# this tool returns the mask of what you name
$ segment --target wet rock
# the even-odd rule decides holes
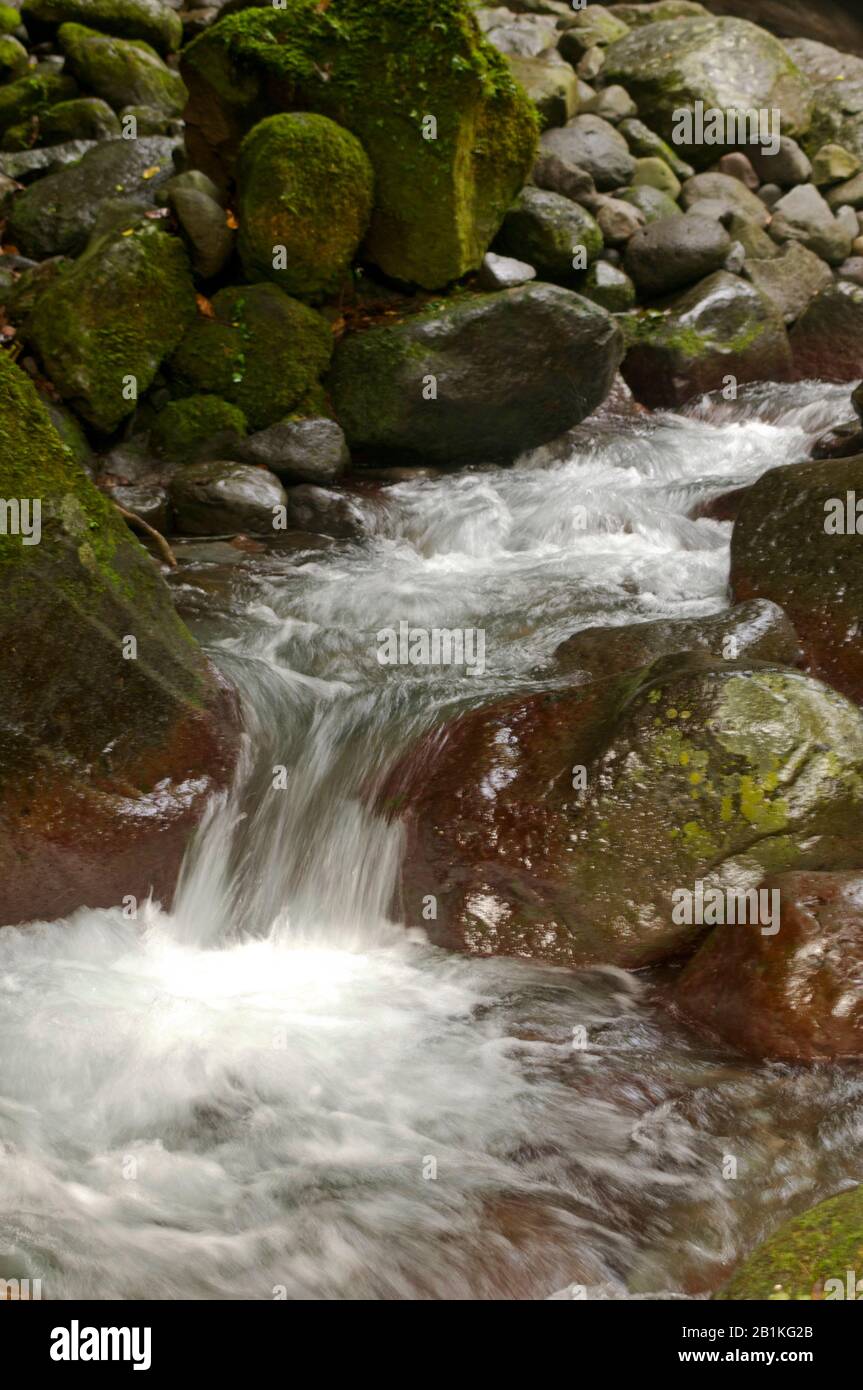
[[[62,396],[87,420],[101,430],[111,430],[136,408],[136,396],[128,389],[133,382],[138,395],[146,392],[163,360],[174,350],[195,314],[194,292],[186,254],[180,243],[149,223],[129,235],[97,240],[40,295],[26,326],[26,335],[38,353],[47,374]],[[106,351],[105,344],[119,346]]]
[[[618,247],[626,244],[639,229],[644,225],[646,220],[643,213],[629,203],[619,199],[609,198],[607,202],[598,209],[596,221],[607,246]]]
[[[238,168],[240,257],[247,279],[271,279],[290,295],[317,300],[337,291],[344,284],[351,264],[368,227],[373,197],[373,170],[357,138],[324,116],[306,113],[286,113],[267,118],[253,128],[242,143]],[[282,259],[276,263],[276,248],[281,248]]]
[[[797,242],[791,242],[785,248],[784,255],[763,261],[747,259],[744,266],[744,274],[777,308],[786,324],[794,323],[804,312],[815,296],[834,283],[829,268],[819,257]]]
[[[626,312],[636,304],[636,289],[630,277],[618,267],[603,260],[594,263],[586,275],[580,290],[581,294],[611,313]]]
[[[234,233],[227,221],[225,211],[217,201],[203,192],[187,187],[172,187],[168,194],[168,205],[174,213],[181,228],[189,250],[193,269],[204,280],[216,277],[228,264],[234,250]]]
[[[674,173],[663,160],[657,157],[638,158],[636,165],[636,170],[632,180],[634,186],[646,185],[658,189],[666,194],[675,202],[681,193],[681,184]]]
[[[610,123],[595,115],[579,115],[561,128],[546,131],[541,140],[541,151],[557,156],[568,164],[576,166],[589,174],[600,191],[608,191],[630,183],[636,166],[626,141]]]
[[[785,44],[787,52],[812,83],[814,90],[812,121],[804,143],[809,153],[813,154],[825,143],[838,143],[853,154],[863,155],[863,61],[818,42],[795,38]]]
[[[15,128],[26,138],[32,128],[32,121],[56,103],[78,96],[77,84],[71,77],[56,73],[37,74],[33,72],[3,86],[0,90],[0,132],[5,136]]]
[[[295,527],[338,539],[353,539],[362,537],[368,530],[363,512],[353,497],[346,493],[310,484],[303,484],[289,490],[289,519]]]
[[[287,494],[277,478],[265,469],[227,461],[208,461],[184,466],[173,474],[169,483],[169,492],[178,531],[192,535],[217,535],[240,532],[267,535],[274,535],[274,522],[278,517],[277,508],[287,506]]]
[[[711,172],[697,175],[685,182],[682,189],[681,202],[685,209],[690,209],[697,203],[708,201],[725,209],[717,215],[735,214],[746,218],[759,227],[766,227],[770,221],[770,215],[761,199],[753,193],[739,180],[720,173]]]
[[[536,269],[525,262],[488,252],[484,257],[478,276],[478,284],[480,288],[488,291],[510,289],[526,283],[536,278]]]
[[[381,792],[379,808],[404,820],[407,843],[396,910],[407,924],[426,927],[436,943],[481,954],[513,954],[575,966],[600,961],[635,968],[682,952],[704,929],[673,920],[672,893],[707,877],[718,886],[754,887],[769,873],[799,867],[830,868],[848,852],[847,826],[860,823],[863,717],[845,699],[804,675],[781,668],[724,663],[691,667],[687,658],[669,658],[643,670],[560,691],[517,696],[462,716],[431,732],[405,757]],[[435,922],[423,921],[422,903],[431,892],[438,908]]]
[[[578,61],[581,55],[594,47],[603,47],[627,35],[629,26],[617,15],[594,4],[571,14],[558,44],[560,50],[569,61]]]
[[[321,483],[334,482],[342,476],[350,465],[350,455],[343,431],[335,421],[323,416],[282,421],[250,436],[242,445],[241,454],[244,461],[265,466],[284,481],[294,483]]]
[[[534,183],[540,188],[555,192],[583,205],[589,209],[596,204],[598,195],[592,176],[577,165],[555,153],[541,146],[534,164],[532,175]]]
[[[171,116],[181,116],[188,95],[179,74],[170,69],[147,43],[116,38],[100,33],[81,24],[64,23],[58,31],[58,42],[66,60],[64,71],[69,73],[85,91],[103,99],[117,109],[132,104],[146,105]]]
[[[563,288],[536,283],[502,293],[473,296],[428,310],[387,327],[372,329],[343,338],[336,351],[330,383],[336,414],[352,449],[369,449],[433,462],[480,461],[508,458],[560,434],[590,414],[608,392],[623,347],[619,328],[601,308]]]
[[[739,242],[743,247],[747,259],[760,261],[777,258],[783,254],[783,250],[767,233],[744,216],[732,213],[725,213],[721,219],[732,240]],[[695,204],[696,209],[703,205]]]
[[[783,189],[806,183],[812,175],[812,166],[808,157],[794,139],[784,135],[779,138],[779,148],[774,154],[759,146],[753,146],[750,152],[750,157],[753,167],[763,183],[779,185]]]
[[[183,132],[182,122],[176,117],[167,114],[150,105],[138,103],[125,106],[120,110],[120,117],[124,131],[131,130],[132,134],[129,138],[138,138],[142,136],[161,135],[169,135],[182,136]]]
[[[297,409],[329,365],[332,349],[332,335],[326,320],[316,311],[285,294],[275,285],[262,283],[249,286],[225,287],[212,298],[213,318],[203,317],[194,322],[168,365],[179,394],[205,394],[218,396],[241,409],[252,429],[263,429]]]
[[[693,109],[696,101],[703,102],[705,110],[756,110],[781,108],[783,129],[791,136],[807,131],[811,115],[812,95],[809,81],[801,74],[781,44],[768,33],[743,19],[696,17],[651,23],[635,30],[607,50],[604,74],[608,81],[622,83],[633,96],[643,120],[678,148],[679,153],[697,167],[704,167],[724,151],[722,146],[673,140],[675,133],[687,135],[676,116],[681,109]]]
[[[842,183],[827,190],[825,197],[828,206],[835,212],[844,206],[849,206],[855,209],[863,209],[863,172]]]
[[[4,554],[0,580],[4,659],[0,802],[0,923],[60,918],[83,906],[105,908],[131,896],[143,902],[149,893],[169,904],[186,844],[213,791],[230,780],[237,751],[238,715],[235,701],[180,622],[156,567],[117,513],[66,454],[26,375],[0,353],[0,438],[4,460],[14,460],[15,495],[41,499],[41,544],[25,546],[18,534],[0,538]],[[123,659],[130,635],[136,638],[138,660]]]
[[[241,410],[214,395],[193,395],[177,401],[169,402],[159,413],[150,432],[150,444],[162,456],[171,460],[192,462],[205,458],[239,457],[235,452],[247,431],[246,418]]]
[[[172,157],[176,141],[152,137],[138,140],[110,140],[91,149],[77,164],[45,177],[18,196],[13,205],[9,222],[9,234],[23,251],[37,259],[56,254],[76,255],[84,249],[104,201],[121,191],[125,194],[153,204],[160,188],[174,172]]]
[[[718,223],[693,215],[653,222],[636,233],[628,243],[625,255],[625,269],[632,278],[641,295],[649,299],[657,298],[688,286],[721,268],[731,249],[731,241],[725,229]]]
[[[737,150],[722,156],[718,162],[718,172],[737,179],[752,192],[757,190],[761,181],[749,157],[741,151]]]
[[[614,84],[601,89],[586,100],[580,101],[579,108],[583,114],[592,114],[598,116],[614,125],[623,120],[637,115],[637,108],[625,88]]]
[[[550,61],[540,57],[511,56],[508,60],[510,69],[514,77],[524,89],[537,111],[542,129],[562,125],[579,110],[578,78],[570,65],[562,60]]]
[[[793,189],[774,205],[770,233],[776,241],[797,241],[832,265],[838,265],[850,254],[852,237],[845,226],[837,220],[826,202],[811,184]]]
[[[4,178],[25,185],[46,174],[55,172],[71,164],[75,164],[97,144],[92,140],[76,140],[45,148],[0,153],[0,181]],[[8,193],[15,193],[14,183]],[[9,197],[10,206],[13,200]]]
[[[668,195],[647,185],[627,188],[619,196],[620,200],[628,202],[643,214],[648,224],[667,218],[683,216],[682,211]]]
[[[820,378],[833,381],[853,381],[863,376],[863,288],[848,279],[841,279],[817,295],[792,330],[791,337],[795,374],[800,379]]]
[[[863,500],[863,455],[847,459],[805,463],[772,469],[754,484],[743,501],[731,539],[731,586],[735,599],[766,598],[781,603],[798,632],[809,669],[852,698],[863,702],[863,646],[859,636],[863,575],[860,559],[860,537],[853,528],[859,518],[853,503],[858,495]]]
[[[789,380],[792,366],[788,337],[782,318],[773,305],[750,284],[721,270],[675,299],[665,312],[639,319],[621,371],[638,400],[653,407],[676,406],[699,394],[721,388],[730,373],[740,384],[755,380]]]
[[[375,172],[375,202],[363,254],[389,276],[434,290],[476,269],[531,167],[536,147],[535,112],[526,94],[513,83],[505,60],[450,3],[430,26],[427,0],[404,0],[395,23],[388,8],[362,6],[249,9],[220,19],[184,50],[181,68],[190,90],[186,134],[191,163],[223,185],[233,174],[243,134],[262,118],[289,109],[319,113],[349,130],[365,149]],[[423,114],[435,115],[437,139],[423,139]],[[374,100],[357,100],[357,92],[374,93]]]
[[[501,53],[526,57],[533,57],[554,46],[557,38],[557,20],[555,16],[543,14],[516,14],[502,6],[498,7],[481,7],[477,14],[478,23],[489,42]]]
[[[693,167],[680,157],[674,149],[640,120],[635,117],[621,122],[619,129],[626,139],[632,153],[638,157],[657,157],[663,160],[681,182],[695,175]]]
[[[727,1284],[713,1297],[717,1300],[803,1300],[860,1297],[856,1279],[863,1262],[863,1185],[830,1198],[784,1224],[746,1259]],[[848,1292],[847,1273],[852,1272],[852,1290]]]
[[[541,278],[558,284],[569,285],[576,283],[579,272],[598,257],[603,245],[603,237],[598,225],[590,213],[580,205],[561,195],[547,190],[528,186],[522,192],[505,217],[494,247],[500,251],[534,266]],[[586,263],[574,268],[573,263],[577,248],[583,248]]]
[[[863,430],[857,418],[840,424],[819,437],[811,451],[811,457],[816,460],[849,457],[863,453]]]
[[[863,286],[863,248],[861,248],[861,254],[852,256],[837,269],[837,274],[841,279],[845,279],[855,284]]]
[[[74,22],[123,39],[144,40],[162,53],[179,49],[182,38],[182,26],[180,18],[171,7],[160,0],[93,0],[22,0],[21,14],[31,36],[37,40],[45,34],[52,35],[63,23]]]
[[[599,77],[605,62],[605,52],[600,46],[593,46],[584,52],[577,64],[576,71],[579,77],[588,83]]]
[[[717,615],[690,619],[661,619],[615,627],[595,627],[583,629],[561,643],[554,653],[553,669],[584,681],[597,679],[645,666],[660,656],[702,651],[719,660],[747,659],[783,665],[798,665],[802,656],[793,625],[779,606],[771,601],[756,600],[738,605]]]
[[[766,906],[778,905],[778,919],[765,924],[727,924],[715,927],[681,975],[675,990],[675,1002],[686,1016],[740,1050],[760,1058],[805,1062],[863,1055],[863,876],[859,873],[797,873],[768,877],[761,886]]]
[[[29,56],[25,47],[14,37],[10,35],[5,35],[0,38],[0,82],[11,82],[24,75],[29,67]]]
[[[42,141],[47,144],[56,144],[73,140],[97,141],[120,137],[121,131],[119,119],[107,103],[98,98],[82,98],[56,104],[40,120],[39,134]]]
[[[826,144],[817,151],[812,160],[812,181],[820,188],[849,180],[861,170],[861,161],[858,156],[835,144]]]
[[[170,530],[171,510],[168,495],[164,488],[157,485],[119,485],[108,488],[107,492],[111,499],[125,510],[132,513],[163,534]]]

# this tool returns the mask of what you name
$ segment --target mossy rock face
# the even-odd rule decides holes
[[[78,163],[41,178],[15,197],[9,216],[9,232],[24,255],[38,258],[59,254],[77,254],[83,250],[107,202],[122,197],[152,205],[174,172],[173,157],[177,143],[159,136],[133,140],[118,139],[105,141],[88,151]]]
[[[788,380],[792,373],[791,351],[782,315],[769,299],[750,284],[721,270],[672,300],[667,308],[633,315],[625,327],[630,345],[621,370],[637,400],[652,407],[673,407],[703,393],[722,388],[727,375],[734,375],[739,383],[763,380]]]
[[[804,142],[806,153],[813,158],[822,146],[828,143],[840,144],[847,151],[863,160],[863,59],[813,40],[793,38],[784,45],[791,56],[814,86],[814,103],[812,120]]]
[[[65,269],[39,298],[27,325],[27,336],[41,358],[46,373],[62,394],[88,422],[108,432],[136,408],[136,397],[146,392],[163,360],[174,350],[196,313],[194,290],[187,255],[180,241],[149,223],[123,235],[98,239],[76,263]]]
[[[31,522],[40,503],[39,543],[24,545],[24,533],[0,535],[0,630],[4,649],[0,730],[0,924],[40,918],[53,919],[82,906],[110,906],[129,894],[144,900],[151,886],[164,902],[171,897],[185,844],[212,791],[228,777],[236,753],[237,717],[234,702],[178,618],[158,570],[105,497],[94,488],[57,435],[28,377],[0,352],[0,447],[4,498],[29,501]],[[124,637],[136,637],[137,659],[123,659]]]
[[[9,82],[21,77],[29,68],[29,57],[27,51],[21,43],[12,35],[0,36],[0,82]]]
[[[324,116],[306,113],[284,113],[264,119],[247,135],[241,148],[238,172],[240,230],[238,244],[244,271],[250,280],[270,279],[291,295],[315,300],[337,291],[344,281],[367,228],[372,210],[374,178],[370,162],[356,137]]]
[[[677,143],[672,140],[678,125],[674,115],[684,109],[694,110],[696,100],[720,111],[781,110],[782,133],[793,136],[805,134],[812,115],[812,88],[777,38],[744,19],[697,17],[648,24],[635,30],[607,50],[602,79],[623,84],[637,104],[641,118],[664,138],[673,142],[678,153],[698,168],[714,163],[725,146]]]
[[[863,1185],[822,1202],[784,1225],[749,1257],[726,1285],[713,1298],[720,1301],[785,1300],[832,1300],[849,1297],[848,1271],[852,1272],[856,1281],[863,1267]],[[860,1299],[861,1291],[853,1287],[850,1297]]]
[[[262,429],[291,413],[317,383],[329,364],[333,346],[332,333],[326,320],[311,308],[286,295],[276,285],[262,284],[221,289],[213,298],[214,318],[200,318],[189,330],[170,362],[170,370],[179,391],[185,394],[215,394],[241,409],[252,429]]]
[[[73,98],[79,94],[77,85],[70,75],[49,73],[23,77],[0,88],[0,134],[36,116],[58,102]]]
[[[21,22],[21,18],[18,10],[11,6],[0,4],[0,33],[4,34],[9,33],[13,33],[19,26]]]
[[[521,193],[507,213],[495,245],[498,250],[534,267],[541,279],[572,287],[578,284],[582,273],[599,255],[603,248],[603,236],[593,216],[578,204],[557,193],[528,186]],[[578,248],[583,249],[584,259],[576,269],[573,263]]]
[[[306,110],[328,116],[357,136],[375,169],[375,203],[365,248],[368,258],[393,277],[430,288],[441,287],[478,266],[506,210],[528,175],[535,150],[537,123],[532,104],[510,74],[505,59],[481,37],[468,6],[457,0],[334,0],[325,8],[314,0],[287,0],[286,9],[250,9],[217,22],[184,50],[182,71],[190,90],[186,134],[193,162],[221,183],[233,172],[242,136],[262,118],[281,111]]]
[[[478,953],[522,955],[568,965],[611,963],[635,969],[680,953],[694,944],[704,927],[674,921],[674,891],[701,882],[723,889],[755,887],[768,872],[846,865],[849,853],[861,854],[863,794],[863,716],[847,700],[800,673],[776,667],[713,661],[701,656],[663,659],[649,667],[572,689],[519,696],[467,714],[431,732],[403,761],[382,793],[381,810],[406,819],[407,842],[398,905],[406,923],[421,925],[424,895],[434,892],[439,906],[434,941]]]
[[[218,439],[238,441],[247,434],[247,420],[240,409],[216,396],[198,395],[171,402],[159,413],[150,434],[150,444],[161,454],[167,457],[184,461],[194,461],[204,446]]]
[[[40,138],[43,143],[50,144],[81,139],[101,140],[120,137],[121,129],[118,117],[106,102],[98,98],[91,97],[62,102],[50,108],[40,120]]]
[[[774,468],[762,476],[744,496],[732,536],[731,585],[737,599],[768,598],[782,603],[799,634],[807,661],[815,672],[855,700],[863,702],[863,650],[858,633],[863,593],[863,553],[860,548],[863,519],[855,510],[855,498],[863,498],[863,454],[853,457]]]
[[[180,116],[188,94],[181,77],[166,66],[155,49],[145,42],[119,39],[75,23],[65,23],[58,31],[59,44],[66,58],[66,69],[86,91],[103,99],[118,110],[130,105],[147,106],[171,116]]]
[[[392,325],[354,333],[339,343],[329,384],[336,415],[352,448],[389,455],[393,462],[504,460],[557,436],[589,415],[609,394],[622,349],[621,335],[612,318],[600,307],[563,288],[536,282],[507,291],[467,296],[435,305]]]
[[[176,51],[182,43],[182,23],[177,13],[159,0],[23,0],[21,15],[34,37],[52,30],[67,22],[82,24],[92,29],[122,38],[143,40],[162,52]]]

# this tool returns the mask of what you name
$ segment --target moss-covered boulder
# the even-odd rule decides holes
[[[805,656],[813,671],[856,700],[863,703],[863,647],[859,631],[863,594],[863,455],[771,469],[745,493],[731,538],[731,586],[737,599],[766,598],[782,603],[800,637]]]
[[[541,278],[557,284],[574,287],[579,283],[586,268],[596,260],[603,248],[603,235],[593,216],[578,204],[560,194],[528,185],[521,193],[507,213],[495,244],[498,250],[534,267]]]
[[[0,924],[62,916],[81,906],[99,907],[117,904],[130,895],[142,902],[150,891],[167,903],[173,892],[185,844],[212,791],[229,777],[238,742],[236,705],[174,612],[170,596],[152,560],[132,536],[111,504],[93,487],[55,433],[28,377],[0,352],[0,470],[4,498],[26,502],[29,535],[39,502],[39,543],[29,544],[25,532],[0,535],[0,630],[4,652],[0,686]]]
[[[182,111],[188,94],[180,75],[168,68],[154,48],[144,41],[119,39],[75,23],[65,23],[58,30],[58,41],[66,60],[66,69],[87,92],[103,99],[118,111],[131,104],[147,106],[171,116],[178,116]]]
[[[220,182],[233,172],[242,136],[262,118],[282,111],[305,110],[328,116],[358,137],[375,169],[375,203],[365,247],[367,257],[391,276],[435,289],[476,268],[530,168],[536,143],[536,117],[530,101],[511,76],[504,58],[482,39],[468,5],[457,0],[335,0],[323,7],[315,0],[287,0],[285,9],[252,9],[221,19],[184,50],[182,69],[191,96],[186,113],[188,146],[194,163]]]
[[[25,47],[13,35],[2,35],[0,39],[0,82],[4,83],[13,81],[22,76],[27,72],[29,65],[29,56]]]
[[[771,914],[770,926],[726,923],[715,927],[676,981],[674,1003],[690,1020],[738,1049],[758,1058],[799,1062],[863,1057],[863,876],[859,871],[840,873],[789,873],[767,878],[759,889],[759,898]]]
[[[45,144],[53,144],[74,140],[105,140],[119,137],[121,133],[120,121],[110,106],[100,98],[82,97],[54,105],[40,119],[39,130],[40,140]]]
[[[859,1299],[863,1292],[856,1282],[863,1268],[863,1189],[862,1185],[824,1201],[785,1224],[750,1255],[726,1285],[713,1297],[718,1300],[836,1300],[844,1298]],[[852,1275],[851,1291],[848,1285],[849,1270]]]
[[[340,289],[368,226],[372,208],[374,179],[372,168],[362,146],[352,134],[324,116],[307,113],[281,113],[259,122],[242,142],[238,170],[240,232],[238,246],[244,271],[250,280],[269,279],[294,296],[316,300]]]
[[[15,197],[9,215],[8,232],[23,254],[37,259],[60,254],[76,255],[83,250],[107,202],[119,198],[133,199],[137,203],[155,203],[163,187],[174,174],[173,155],[177,142],[161,137],[149,137],[136,140],[115,139],[106,141],[91,149],[75,164],[41,178]]]
[[[588,416],[608,395],[622,351],[621,335],[610,314],[565,288],[533,283],[507,291],[457,298],[391,324],[351,334],[339,343],[329,383],[336,414],[351,447],[404,461],[470,461],[508,458],[559,435]]]
[[[730,374],[740,383],[763,380],[787,381],[792,373],[792,361],[787,332],[781,312],[755,286],[721,270],[672,300],[664,308],[637,313],[626,324],[629,346],[621,371],[637,399],[652,407],[674,407],[697,395],[721,388]]]
[[[812,87],[777,38],[744,19],[696,17],[650,23],[636,29],[606,51],[603,80],[624,84],[637,104],[640,116],[696,167],[707,167],[729,146],[675,139],[682,129],[678,114],[685,109],[694,112],[698,100],[706,109],[740,112],[779,109],[783,134],[802,135],[809,126],[812,109]]]
[[[238,407],[213,395],[197,395],[168,403],[158,415],[150,434],[150,443],[162,456],[183,461],[195,461],[206,449],[229,443],[235,444],[247,434],[246,417]]]
[[[14,32],[19,26],[21,22],[20,14],[17,8],[6,4],[0,4],[0,33],[5,34]]]
[[[853,155],[863,158],[863,57],[840,51],[824,43],[808,38],[795,38],[786,43],[786,49],[798,67],[812,83],[814,91],[812,120],[804,142],[807,153],[813,157],[825,143],[838,144]]]
[[[169,364],[177,389],[184,394],[213,394],[242,409],[251,429],[263,429],[296,409],[326,370],[332,354],[333,340],[329,325],[321,315],[269,283],[221,289],[212,299],[213,317],[200,317],[190,328]]]
[[[32,120],[54,104],[78,96],[78,87],[72,77],[65,74],[43,73],[23,77],[0,88],[0,134],[7,132],[11,128]]]
[[[698,881],[723,889],[755,887],[769,873],[796,867],[831,868],[863,850],[863,715],[841,696],[794,670],[698,658],[665,658],[647,668],[564,690],[518,696],[458,718],[427,736],[408,754],[381,792],[380,808],[406,820],[407,844],[397,907],[406,923],[427,928],[439,944],[486,954],[514,954],[574,965],[602,962],[637,968],[679,953],[692,945],[705,928],[673,911],[676,889],[695,891]],[[438,916],[429,924],[422,907],[431,893]]]
[[[27,324],[26,333],[53,384],[84,418],[103,431],[110,431],[135,410],[138,398],[149,388],[160,365],[177,345],[196,313],[195,295],[187,255],[181,243],[149,222],[124,234],[97,239],[77,261],[63,270],[38,300]]]
[[[182,24],[178,14],[161,0],[23,0],[21,14],[30,34],[37,38],[49,35],[61,25],[68,22],[82,24],[92,29],[125,39],[143,40],[161,52],[176,51],[182,43]]]

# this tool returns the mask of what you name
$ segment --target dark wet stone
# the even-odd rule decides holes
[[[278,514],[274,509],[287,506],[287,496],[278,479],[265,469],[226,461],[210,461],[182,467],[172,475],[169,485],[169,493],[174,510],[177,529],[183,533],[197,535],[219,535],[239,532],[272,535]]]
[[[322,483],[333,482],[340,478],[350,464],[350,455],[342,428],[334,421],[324,417],[312,417],[279,422],[247,438],[240,447],[239,453],[244,461],[265,466],[284,481],[295,483]]]

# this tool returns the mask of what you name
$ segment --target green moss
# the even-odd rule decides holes
[[[77,94],[76,83],[67,75],[43,74],[23,78],[0,88],[0,133],[40,113],[55,103],[73,97]]]
[[[337,291],[344,281],[368,225],[372,207],[374,177],[370,163],[357,138],[325,117],[307,113],[273,115],[256,125],[242,143],[238,172],[240,228],[238,246],[243,268],[249,279],[271,279],[289,294],[315,300]],[[280,247],[284,266],[274,267],[274,251]]]
[[[49,377],[64,397],[74,402],[80,414],[101,430],[111,430],[136,408],[136,397],[128,389],[133,377],[139,398],[149,387],[162,360],[175,348],[195,314],[194,286],[182,242],[149,223],[131,229],[129,235],[107,236],[94,242],[80,259],[64,270],[38,299],[26,329]]]
[[[98,140],[117,137],[121,134],[120,122],[108,103],[98,98],[78,98],[56,104],[49,109],[40,120],[40,138],[45,143],[57,143],[70,140],[85,139]]]
[[[43,26],[58,26],[66,22],[77,22],[95,30],[126,39],[143,40],[153,45],[162,52],[178,50],[182,41],[182,23],[178,15],[160,0],[24,0],[22,15],[25,21],[33,19]]]
[[[863,1185],[825,1201],[785,1224],[747,1259],[725,1287],[714,1296],[718,1301],[778,1299],[801,1300],[847,1298],[847,1272],[852,1271],[855,1281],[863,1276]],[[838,1280],[842,1290],[829,1284],[829,1280]],[[863,1296],[855,1291],[851,1295],[858,1299]]]
[[[153,48],[145,42],[120,39],[105,35],[79,24],[65,23],[58,30],[58,40],[66,59],[66,68],[85,90],[103,99],[118,110],[131,104],[146,105],[173,117],[181,114],[186,101],[187,92],[180,76],[167,67]]]
[[[208,395],[197,395],[169,403],[158,415],[150,435],[151,444],[161,453],[179,459],[186,459],[194,456],[199,446],[216,436],[227,433],[242,438],[247,432],[246,417],[240,409],[216,396]]]
[[[17,39],[10,35],[0,37],[0,82],[10,82],[20,77],[27,71],[29,64],[29,59],[27,51]]]
[[[12,33],[21,25],[21,18],[19,13],[15,8],[0,3],[0,33]]]
[[[316,384],[329,364],[333,345],[331,329],[323,317],[269,283],[220,290],[213,298],[214,319],[199,319],[190,329],[171,360],[170,369],[179,393],[218,395],[241,409],[253,429],[263,428],[289,414]]]
[[[251,9],[219,21],[185,50],[183,70],[193,91],[189,120],[208,126],[213,105],[223,108],[219,118],[219,159],[231,163],[242,133],[262,117],[278,110],[305,109],[326,115],[356,134],[376,172],[375,207],[366,247],[368,256],[392,276],[435,288],[477,266],[507,208],[528,174],[536,145],[537,121],[532,105],[510,75],[505,59],[481,38],[472,15],[459,0],[380,0],[372,7],[363,0],[335,0],[324,10],[313,0],[288,0],[287,10]],[[436,139],[424,139],[424,118],[434,117]]]

